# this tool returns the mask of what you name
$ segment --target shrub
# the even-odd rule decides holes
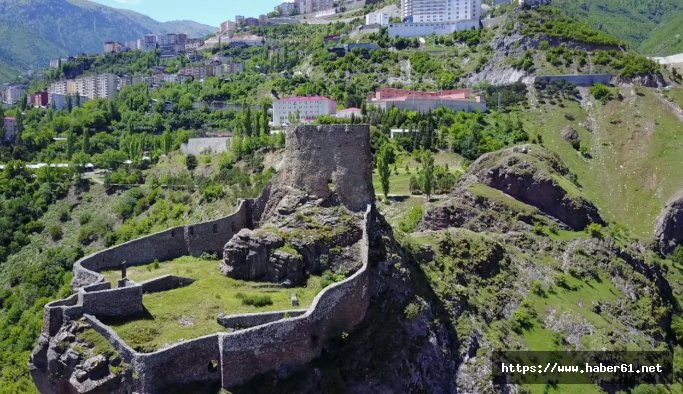
[[[605,85],[600,83],[597,83],[590,88],[590,92],[596,100],[600,101],[604,104],[614,98],[614,95],[610,88]]]
[[[399,222],[399,229],[404,232],[411,233],[415,230],[422,219],[423,215],[423,210],[419,207],[413,207],[406,216],[405,219]]]
[[[242,304],[257,307],[262,307],[274,304],[273,303],[272,298],[268,295],[247,295],[242,298]]]
[[[542,284],[539,280],[533,280],[531,283],[531,292],[541,297],[546,297],[546,293],[544,288]]]
[[[404,313],[407,319],[409,320],[413,320],[419,316],[422,313],[423,309],[422,305],[418,303],[413,302],[406,306]]]
[[[578,290],[576,286],[570,284],[570,276],[564,273],[560,273],[555,276],[555,284],[558,286],[567,290],[573,291]]]
[[[671,259],[674,265],[676,265],[680,267],[683,267],[683,246],[679,245],[674,249],[674,250],[672,254],[671,255]]]
[[[57,241],[63,238],[63,232],[61,226],[57,225],[52,225],[54,226],[49,227],[48,231],[50,236],[53,241]]]
[[[523,302],[520,306],[512,315],[510,319],[511,329],[520,335],[524,330],[528,330],[533,327],[534,321],[537,315],[535,310],[527,303]]]
[[[590,235],[595,238],[600,238],[604,237],[602,232],[603,228],[600,224],[596,223],[592,223],[587,226],[586,231]]]
[[[185,163],[186,167],[189,171],[193,171],[197,166],[198,165],[198,161],[195,155],[191,154],[188,154],[185,159]]]

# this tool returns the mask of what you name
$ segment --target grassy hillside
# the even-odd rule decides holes
[[[148,33],[186,32],[191,36],[201,37],[213,31],[211,27],[192,22],[179,21],[162,23],[140,14],[114,9],[84,0],[71,1],[63,0],[0,0],[0,60],[12,67],[20,70],[45,68],[49,60],[57,57],[83,53],[98,53],[102,51],[103,42],[109,40],[125,41],[137,39]]]
[[[625,225],[633,234],[648,240],[652,236],[655,220],[661,209],[677,190],[683,188],[683,160],[680,153],[683,148],[683,125],[670,108],[663,104],[661,94],[653,89],[628,87],[614,90],[614,95],[621,94],[624,100],[615,99],[604,104],[589,97],[583,104],[569,100],[559,100],[554,103],[548,102],[525,114],[526,123],[532,134],[541,135],[545,147],[559,154],[562,159],[576,175],[586,194],[601,208],[602,214],[609,220]],[[562,138],[561,133],[568,126],[579,132],[583,154]],[[586,90],[585,95],[590,96]]]
[[[569,14],[585,22],[594,27],[611,34],[628,43],[631,47],[649,55],[667,55],[683,51],[683,47],[680,42],[675,36],[683,32],[680,23],[683,19],[683,3],[676,0],[661,0],[655,1],[645,0],[559,0],[554,2]]]

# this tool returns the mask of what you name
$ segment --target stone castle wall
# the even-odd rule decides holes
[[[288,133],[286,163],[297,170],[283,170],[258,199],[242,202],[234,214],[222,219],[195,225],[178,227],[122,244],[79,260],[74,266],[74,280],[71,285],[78,292],[69,298],[46,305],[43,335],[49,338],[55,335],[66,322],[83,317],[118,350],[123,361],[132,365],[136,373],[139,393],[162,393],[169,387],[196,382],[220,382],[226,388],[241,384],[262,373],[306,363],[319,356],[325,341],[353,328],[362,321],[369,305],[369,275],[368,271],[370,222],[373,214],[374,192],[371,181],[372,167],[368,126],[344,125],[340,126],[302,126]],[[111,328],[99,321],[98,316],[124,316],[141,310],[144,285],[132,283],[112,290],[99,272],[119,268],[124,261],[130,266],[146,264],[156,259],[163,261],[186,255],[198,255],[204,252],[220,253],[227,242],[242,228],[252,228],[294,187],[316,198],[332,198],[354,211],[366,210],[358,258],[362,260],[362,267],[350,277],[321,291],[307,310],[283,311],[281,317],[291,316],[274,321],[273,313],[250,316],[247,320],[258,326],[229,333],[220,333],[182,342],[152,353],[140,353],[128,346]],[[167,279],[146,284],[149,290],[178,283]]]
[[[242,201],[235,213],[224,218],[194,225],[177,227],[118,245],[86,257],[75,263],[74,268],[74,280],[71,285],[74,289],[105,281],[102,275],[98,273],[104,270],[120,268],[124,261],[130,266],[140,265],[150,263],[156,259],[160,261],[168,260],[186,255],[192,255],[197,256],[205,252],[221,254],[224,246],[236,232],[245,227],[251,222],[250,211],[250,201]]]

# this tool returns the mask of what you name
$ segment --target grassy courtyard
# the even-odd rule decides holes
[[[140,351],[154,351],[182,340],[191,339],[227,330],[215,321],[219,314],[252,313],[293,309],[290,302],[291,294],[297,294],[301,308],[307,308],[322,289],[324,284],[321,277],[310,277],[305,287],[283,289],[267,284],[236,280],[225,276],[218,270],[219,260],[205,260],[193,257],[186,256],[170,261],[128,268],[128,278],[139,283],[146,280],[169,274],[195,279],[194,283],[186,287],[159,293],[145,294],[142,299],[146,309],[146,314],[127,321],[106,321],[130,346]],[[107,280],[113,282],[120,278],[120,270],[103,272]],[[247,305],[251,300],[269,298],[272,304],[261,306]]]

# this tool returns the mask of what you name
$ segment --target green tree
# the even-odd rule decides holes
[[[83,134],[82,149],[83,153],[88,154],[90,153],[90,132],[88,128],[85,128]]]
[[[75,137],[73,132],[69,132],[67,135],[67,140],[66,155],[68,160],[71,160],[75,150],[75,143],[76,145]]]
[[[426,151],[422,154],[421,163],[422,189],[426,195],[428,200],[431,198],[433,188],[434,170],[434,159],[431,151]]]
[[[382,190],[385,198],[388,198],[390,183],[389,185],[389,180],[391,172],[389,162],[392,148],[388,144],[382,145],[382,147],[377,157],[377,161],[376,165],[379,173]]]
[[[197,167],[198,163],[196,156],[192,154],[188,154],[186,157],[185,161],[186,167],[188,170],[192,171]]]

